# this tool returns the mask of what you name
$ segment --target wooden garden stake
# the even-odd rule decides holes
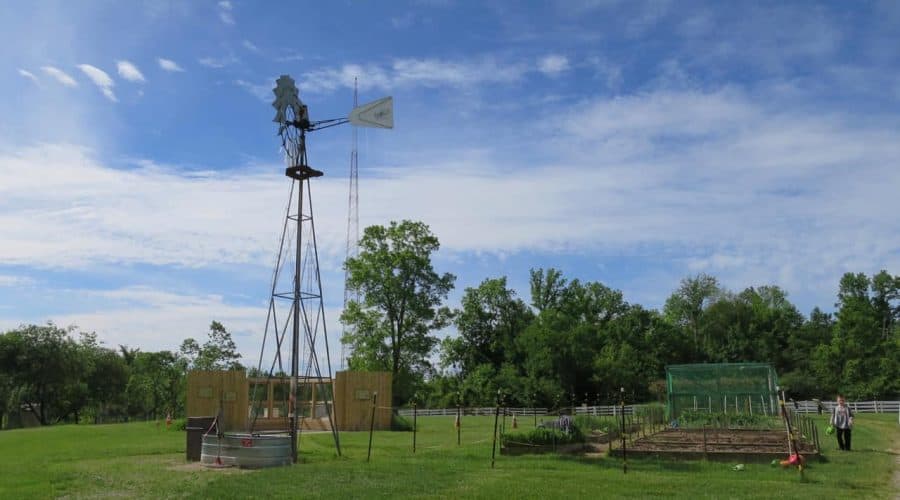
[[[498,389],[498,393],[495,412],[495,420],[493,440],[492,449],[492,455],[491,466],[493,470],[495,464],[497,433],[498,424],[500,409],[500,392]]]
[[[627,451],[626,446],[625,425],[625,408],[624,391],[624,387],[620,388],[621,398],[621,420],[622,424],[621,433],[622,450],[623,462],[623,473],[627,474]]]
[[[367,458],[367,462],[370,461],[372,445],[373,436],[374,428],[374,423],[376,407],[377,397],[377,392],[373,392],[372,405],[370,424],[370,431],[368,449]]]

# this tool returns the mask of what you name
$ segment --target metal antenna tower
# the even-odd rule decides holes
[[[358,170],[358,126],[352,125],[352,147],[350,157],[348,208],[346,247],[345,263],[349,258],[358,256],[359,227],[359,219]],[[348,287],[349,271],[345,269],[343,308],[345,311],[350,301],[359,301],[359,294]],[[347,359],[345,351],[346,345],[341,341],[341,360],[340,365],[343,370]],[[353,108],[358,107],[358,83],[355,77],[354,85]],[[347,325],[342,325],[342,338],[349,332]]]

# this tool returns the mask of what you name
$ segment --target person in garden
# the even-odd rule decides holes
[[[832,411],[830,423],[836,430],[837,439],[840,450],[850,451],[851,447],[851,430],[853,423],[853,413],[847,405],[843,396],[838,394],[837,400],[837,404]]]

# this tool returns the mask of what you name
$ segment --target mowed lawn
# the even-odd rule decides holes
[[[623,474],[620,459],[561,456],[498,456],[495,470],[490,468],[492,417],[464,417],[462,428],[462,446],[457,446],[452,417],[420,417],[417,452],[412,454],[412,432],[376,432],[371,463],[366,463],[367,433],[341,433],[344,455],[336,458],[330,434],[306,434],[301,439],[302,465],[257,471],[211,470],[184,463],[185,433],[161,430],[148,423],[66,426],[0,432],[0,498],[112,497],[179,498],[378,498],[385,497],[452,498],[610,498],[622,497],[747,498],[894,498],[900,494],[892,483],[900,446],[897,415],[860,414],[853,435],[854,452],[838,453],[833,437],[823,437],[827,461],[811,463],[802,482],[797,472],[760,464],[746,464],[745,471],[731,471],[733,463],[647,459],[630,460],[628,474]],[[520,426],[533,425],[528,418]]]

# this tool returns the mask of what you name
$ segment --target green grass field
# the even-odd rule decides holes
[[[141,423],[92,426],[65,426],[0,432],[0,498],[113,497],[180,498],[319,498],[417,497],[422,498],[585,498],[646,497],[725,498],[893,498],[899,494],[891,481],[897,462],[900,438],[896,415],[859,415],[853,437],[854,452],[839,453],[831,436],[822,444],[828,461],[811,463],[802,482],[795,470],[776,469],[767,464],[747,464],[744,472],[731,471],[732,463],[696,461],[629,460],[629,473],[623,474],[620,460],[612,458],[582,458],[566,456],[499,456],[494,470],[490,469],[492,419],[488,417],[467,417],[463,419],[462,446],[457,447],[452,417],[419,418],[418,448],[414,455],[411,449],[412,433],[375,433],[372,461],[366,464],[367,433],[343,433],[344,457],[335,457],[330,434],[303,435],[301,443],[302,465],[257,471],[209,470],[184,463],[185,433],[157,429],[153,424]]]

